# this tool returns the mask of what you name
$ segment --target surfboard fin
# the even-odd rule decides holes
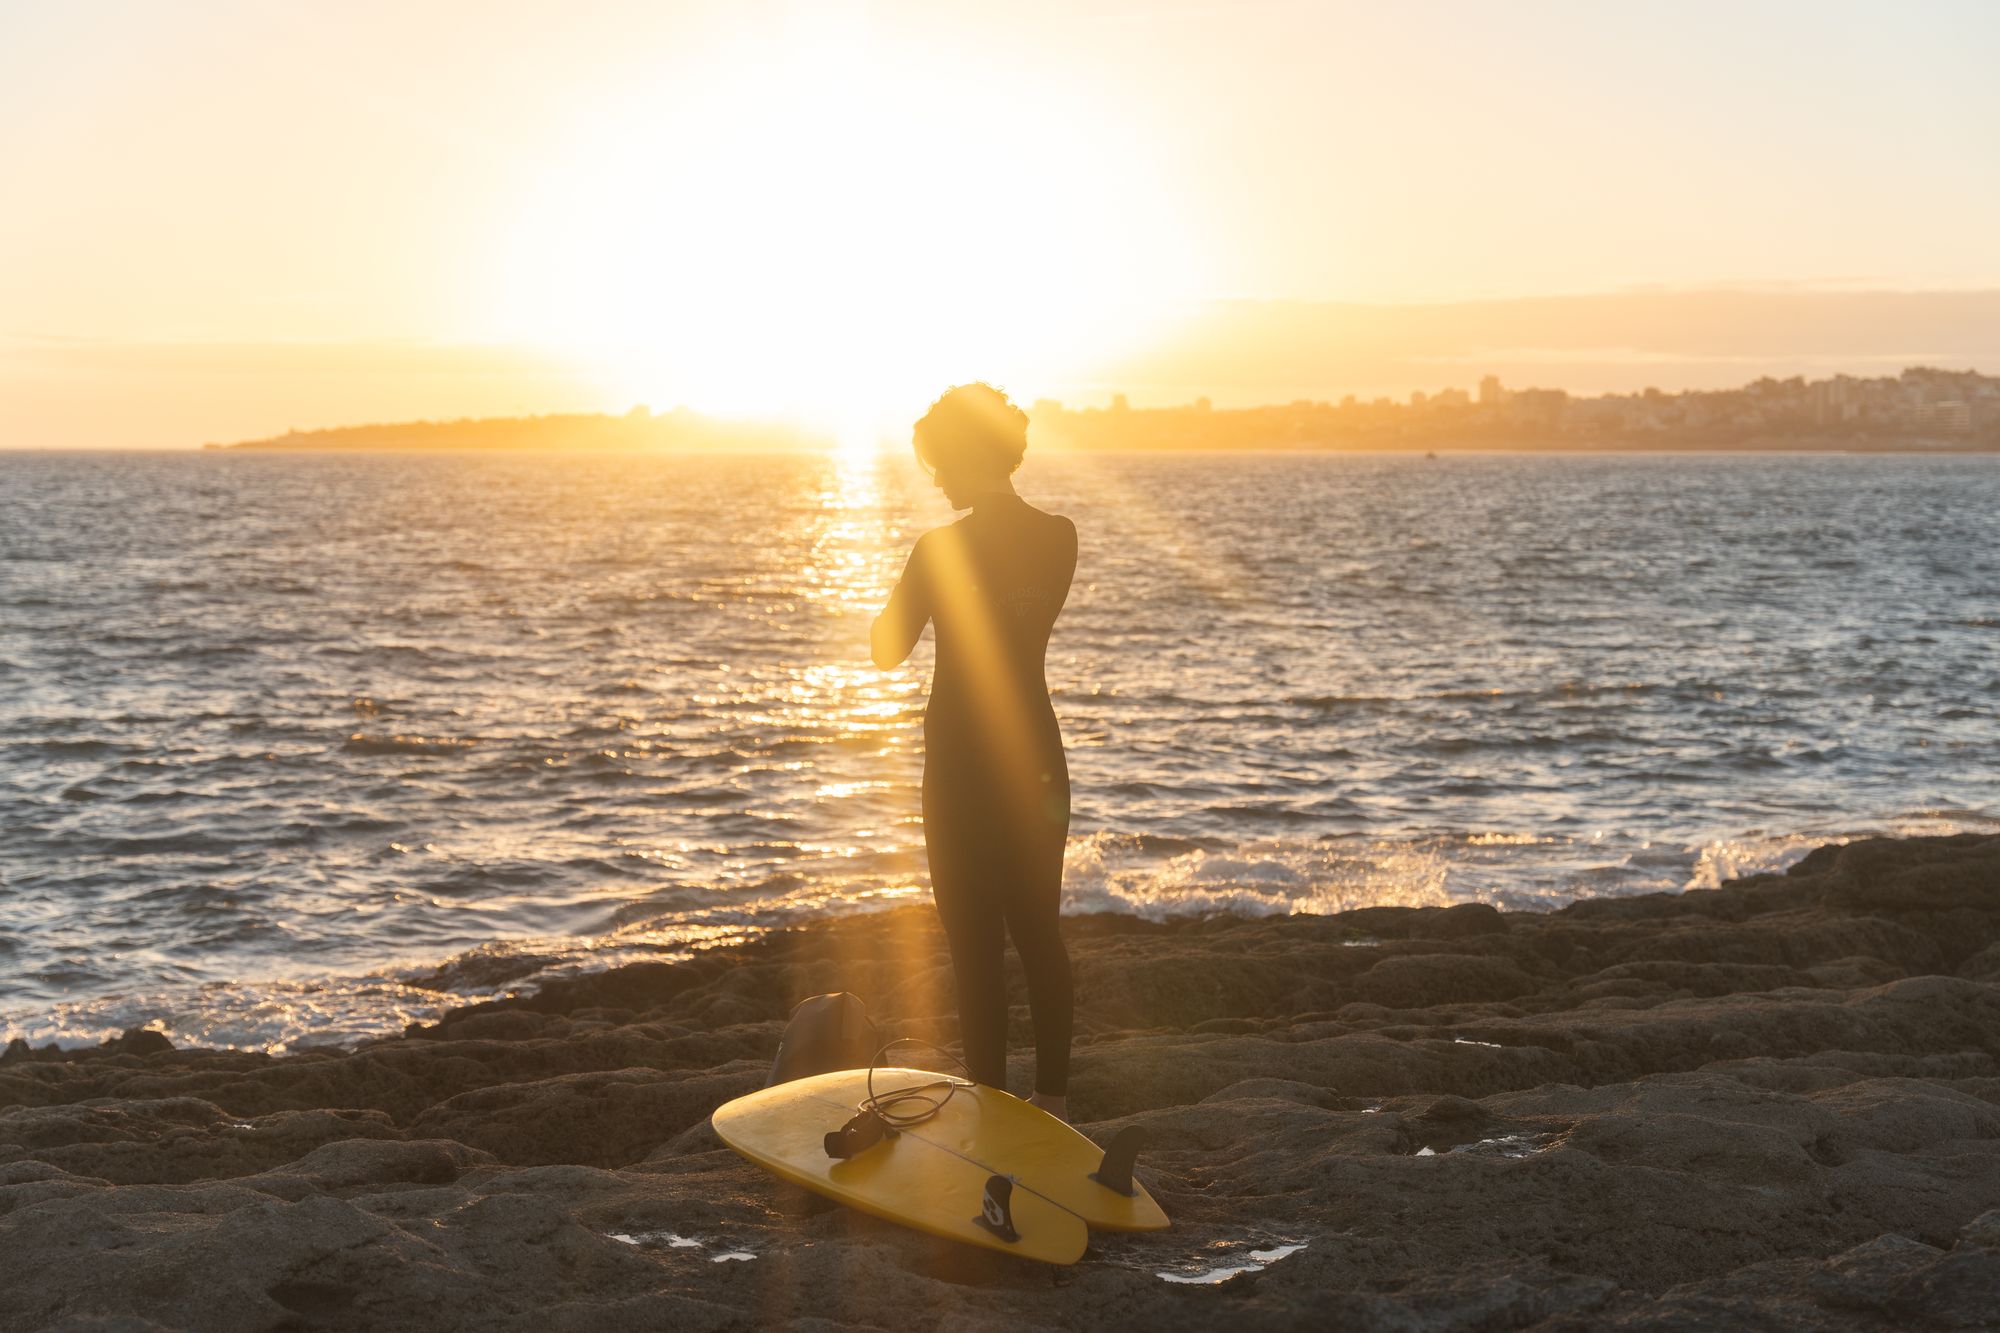
[[[1145,1131],[1137,1125],[1128,1125],[1115,1135],[1106,1149],[1098,1169],[1090,1174],[1090,1178],[1114,1192],[1127,1197],[1135,1197],[1137,1192],[1132,1176],[1138,1153],[1145,1139]]]
[[[1019,1242],[1020,1236],[1014,1225],[1011,1214],[1012,1180],[1007,1176],[995,1174],[989,1177],[984,1188],[981,1215],[972,1219],[974,1223],[1006,1242]]]
[[[823,1142],[827,1156],[839,1159],[848,1159],[862,1152],[893,1132],[874,1110],[862,1110],[845,1123],[841,1129],[825,1134]]]

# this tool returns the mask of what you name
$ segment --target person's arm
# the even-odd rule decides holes
[[[912,652],[931,616],[924,538],[920,538],[913,548],[902,576],[893,591],[886,607],[873,623],[871,634],[871,652],[874,663],[879,669],[888,670],[900,665]]]

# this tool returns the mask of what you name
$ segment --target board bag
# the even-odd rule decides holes
[[[880,1046],[879,1033],[860,998],[846,991],[813,996],[801,1002],[792,1013],[764,1087],[768,1088],[789,1081],[825,1073],[868,1067]]]

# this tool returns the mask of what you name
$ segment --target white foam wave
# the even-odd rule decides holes
[[[1159,920],[1169,916],[1229,912],[1250,915],[1337,912],[1365,904],[1432,905],[1448,901],[1446,884],[1449,868],[1435,851],[1415,844],[1382,841],[1354,844],[1259,842],[1222,852],[1197,849],[1162,858],[1127,839],[1101,834],[1071,840],[1065,862],[1064,910],[1068,912],[1121,912]]]
[[[446,1008],[482,997],[439,992],[410,986],[390,975],[380,973],[361,977],[331,977],[320,980],[223,983],[115,994],[56,1006],[19,1021],[0,1024],[0,1040],[23,1039],[33,1046],[53,1044],[66,1048],[96,1045],[134,1027],[160,1031],[178,1047],[194,1046],[281,1054],[310,1047],[342,1047],[400,1033],[407,1024],[432,1021]]]
[[[1693,870],[1683,888],[1689,889],[1716,889],[1729,880],[1757,874],[1781,872],[1817,847],[1832,842],[1844,842],[1849,839],[1795,835],[1774,835],[1719,839],[1705,843],[1699,848]]]

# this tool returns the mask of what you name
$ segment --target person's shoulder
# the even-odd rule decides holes
[[[1073,567],[1079,555],[1078,531],[1074,522],[1068,516],[1037,510],[1038,520],[1042,534],[1040,541],[1043,550],[1066,566]]]
[[[975,515],[969,511],[950,522],[941,524],[925,533],[925,538],[935,546],[967,541],[976,529],[974,521]]]
[[[920,534],[915,544],[918,549],[954,540],[960,535],[965,519],[961,518],[951,522],[945,523],[929,529]]]
[[[912,548],[912,559],[932,559],[941,547],[961,543],[966,540],[967,530],[965,526],[966,517],[927,530],[918,537]]]
[[[1052,531],[1065,532],[1073,536],[1077,527],[1069,517],[1031,505],[1026,505],[1027,510],[1035,516],[1035,520]]]

